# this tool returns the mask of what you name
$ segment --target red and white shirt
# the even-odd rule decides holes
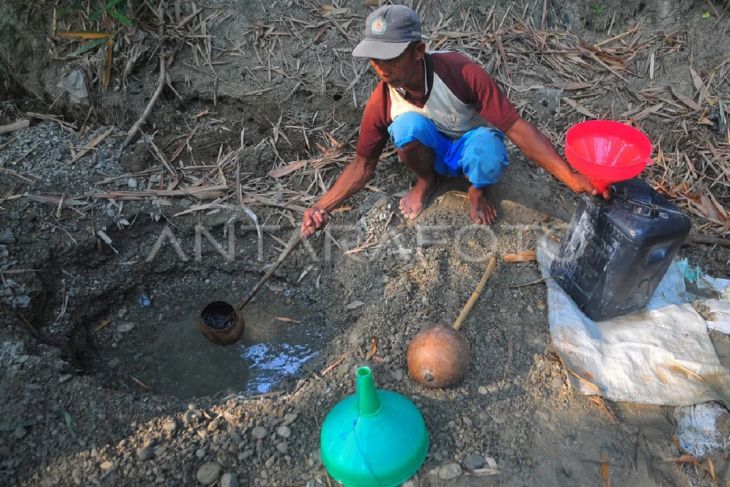
[[[418,112],[432,120],[440,131],[454,139],[479,126],[492,126],[503,132],[507,131],[520,117],[518,112],[483,68],[465,56],[455,52],[434,52],[425,54],[426,90],[424,101],[410,99],[406,93],[380,81],[368,100],[363,114],[356,154],[369,159],[379,157],[389,137],[387,127],[403,112]]]

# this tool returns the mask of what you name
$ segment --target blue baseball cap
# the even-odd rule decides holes
[[[402,54],[411,42],[422,40],[420,20],[415,12],[407,6],[401,5],[385,5],[372,12],[367,18],[364,33],[364,38],[355,48],[351,54],[356,57],[386,60],[395,58]]]

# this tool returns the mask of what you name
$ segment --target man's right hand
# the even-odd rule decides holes
[[[330,217],[330,213],[321,208],[313,207],[305,210],[302,221],[301,232],[304,237],[308,237],[312,235],[326,224]]]

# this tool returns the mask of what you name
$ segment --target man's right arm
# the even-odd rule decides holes
[[[303,236],[308,237],[324,226],[329,219],[330,212],[346,199],[361,190],[372,178],[379,158],[367,158],[356,154],[355,159],[347,165],[330,190],[325,193],[313,206],[304,212],[301,229]]]

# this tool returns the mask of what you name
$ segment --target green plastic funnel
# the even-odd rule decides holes
[[[357,369],[357,393],[344,399],[334,406],[326,417],[322,427],[320,441],[322,461],[327,471],[334,479],[348,487],[387,487],[396,486],[404,482],[416,473],[425,459],[428,448],[428,436],[423,418],[416,406],[402,395],[388,390],[376,390],[371,370],[366,366]]]

